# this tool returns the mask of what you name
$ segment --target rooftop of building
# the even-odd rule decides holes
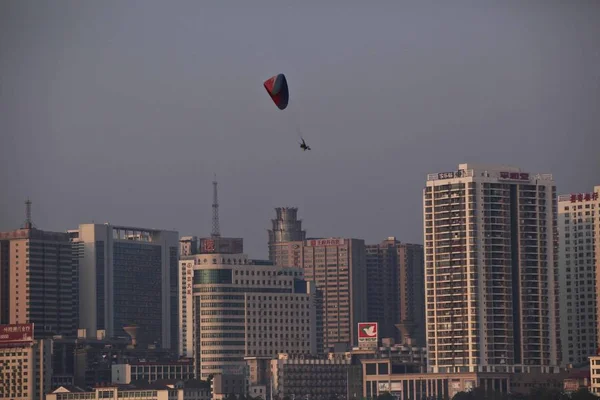
[[[600,186],[594,186],[593,192],[584,192],[578,193],[562,194],[558,195],[558,201],[561,202],[579,203],[582,202],[593,202],[597,201],[600,197]]]
[[[145,361],[131,361],[126,364],[134,366],[162,366],[189,365],[193,365],[193,359],[189,358],[174,360],[167,360]]]
[[[79,231],[80,228],[86,226],[105,226],[110,228],[114,231],[119,232],[124,232],[150,234],[168,233],[173,234],[177,234],[179,237],[179,232],[175,230],[160,229],[154,228],[147,228],[131,226],[121,225],[113,225],[108,222],[103,223],[97,223],[93,222],[91,223],[84,223],[80,224],[78,229],[71,229],[66,232],[70,233]]]
[[[511,182],[530,182],[532,179],[544,181],[553,182],[553,178],[552,174],[544,173],[532,173],[524,172],[521,168],[513,166],[498,164],[499,165],[488,164],[464,163],[458,165],[457,170],[432,173],[427,175],[427,182],[443,180],[474,177],[496,179]]]
[[[69,235],[65,232],[58,232],[41,230],[33,227],[31,228],[22,228],[10,231],[0,232],[0,240],[28,239],[42,240],[51,241],[69,241]]]

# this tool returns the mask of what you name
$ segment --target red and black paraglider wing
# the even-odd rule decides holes
[[[284,110],[287,107],[289,99],[289,94],[287,82],[286,78],[283,74],[279,74],[270,78],[264,82],[264,86],[272,100],[280,110]]]

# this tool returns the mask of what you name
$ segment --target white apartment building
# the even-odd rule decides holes
[[[211,374],[242,372],[245,367],[244,356],[274,356],[282,352],[297,354],[316,354],[317,348],[316,328],[317,314],[316,289],[314,283],[304,280],[302,269],[277,267],[268,262],[249,260],[245,254],[199,254],[182,258],[179,264],[180,281],[181,355],[194,358],[197,379],[205,379]]]
[[[557,367],[559,363],[558,273],[555,243],[557,198],[555,184],[550,174],[531,174],[514,167],[486,165],[460,164],[456,171],[429,174],[424,192],[425,266],[428,370],[435,373],[470,372],[516,372],[534,370],[548,371]]]
[[[593,193],[580,193],[561,195],[558,198],[559,266],[561,324],[562,363],[567,364],[579,365],[588,363],[588,357],[595,354],[598,346],[597,323],[597,286],[596,279],[599,268],[600,258],[596,257],[600,227],[600,186],[595,186]]]

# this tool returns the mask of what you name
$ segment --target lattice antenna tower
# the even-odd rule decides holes
[[[24,222],[23,227],[26,229],[31,229],[33,226],[31,208],[32,203],[30,199],[29,198],[25,201],[26,209],[26,218]]]
[[[212,230],[211,237],[215,238],[220,237],[219,212],[218,197],[218,191],[217,186],[218,184],[216,179],[216,175],[215,173],[213,183],[213,201],[212,208],[213,212],[212,221]]]

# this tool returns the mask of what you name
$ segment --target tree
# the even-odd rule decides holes
[[[570,398],[572,399],[570,400],[596,400],[598,399],[594,394],[590,393],[588,389],[586,388],[580,388],[579,390],[571,394]]]
[[[390,394],[392,393],[389,392],[387,391],[382,393],[377,396],[377,400],[395,400],[394,396]]]

